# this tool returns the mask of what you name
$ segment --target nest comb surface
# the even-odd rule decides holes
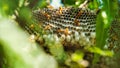
[[[41,22],[41,25],[45,31],[48,31],[50,35],[51,34],[56,34],[58,37],[65,36],[65,38],[71,37],[68,39],[73,40],[73,39],[80,42],[80,45],[94,45],[95,43],[94,41],[95,39],[96,22],[96,12],[93,11],[85,8],[78,8],[68,7],[70,8],[66,8],[52,9],[46,8],[33,11],[33,16],[40,24]],[[82,43],[83,42],[85,43]]]
[[[110,28],[109,32],[108,30],[109,37],[107,39],[107,43],[106,43],[109,49],[115,51],[116,53],[119,49],[120,51],[120,32],[119,34],[120,30],[120,20],[116,17],[112,22]]]

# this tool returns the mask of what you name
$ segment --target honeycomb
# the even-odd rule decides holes
[[[96,12],[93,11],[85,8],[76,8],[72,7],[64,8],[61,7],[57,9],[46,8],[33,11],[33,17],[40,23],[42,28],[47,32],[52,35],[53,34],[57,35],[58,38],[63,38],[64,40],[62,41],[71,42],[69,43],[74,42],[76,43],[76,42],[82,46],[87,45],[95,45],[95,38],[96,32],[95,34],[96,28]]]
[[[120,32],[119,34],[120,30],[119,26],[120,28],[120,22],[118,18],[114,18],[116,19],[113,21],[112,21],[110,29],[108,32],[109,36],[107,39],[107,43],[106,43],[108,47],[108,49],[115,51],[113,52],[118,52],[118,50],[120,50],[119,46],[120,48]]]

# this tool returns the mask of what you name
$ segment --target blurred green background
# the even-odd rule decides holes
[[[114,53],[114,50],[105,49],[105,46],[107,37],[109,37],[108,32],[110,30],[111,24],[113,21],[117,19],[119,22],[117,23],[120,23],[120,0],[89,0],[92,1],[88,4],[88,8],[92,10],[96,10],[100,9],[99,13],[97,14],[96,27],[96,46],[94,47],[86,47],[86,49],[81,49],[79,48],[74,51],[70,50],[66,51],[65,49],[64,51],[64,46],[60,43],[59,42],[55,42],[47,38],[45,44],[47,44],[47,46],[42,45],[38,43],[37,44],[35,39],[32,38],[36,38],[35,34],[36,35],[37,35],[41,38],[42,34],[44,34],[44,33],[40,27],[33,21],[32,15],[32,11],[36,9],[41,8],[39,9],[45,8],[49,5],[51,5],[56,8],[61,7],[59,6],[67,7],[71,6],[75,7],[79,7],[85,0],[11,0],[13,1],[7,0],[0,0],[0,68],[88,68],[86,67],[91,68],[120,68],[119,63],[120,56],[119,53],[120,52],[118,49],[117,53]],[[34,29],[31,30],[34,32],[31,32],[32,34],[27,33],[28,30],[24,29],[28,26],[28,27],[32,24],[34,24]],[[88,60],[84,57],[90,58],[92,60]],[[116,48],[120,49],[120,45]],[[48,49],[50,53],[47,52]],[[47,47],[47,49],[44,48]],[[92,55],[92,59],[91,57]]]

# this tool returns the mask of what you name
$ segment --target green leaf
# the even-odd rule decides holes
[[[101,50],[100,48],[96,47],[89,47],[88,49],[90,52],[99,54],[103,56],[108,56],[112,57],[113,56],[113,52],[108,50]]]
[[[96,28],[96,46],[102,48],[103,49],[106,43],[106,39],[108,36],[108,28],[104,28],[104,25],[103,18],[100,13],[99,15],[98,13],[97,19],[96,23],[97,21]]]
[[[103,22],[104,20],[105,28],[108,28],[113,20],[113,19],[117,13],[118,11],[118,1],[116,0],[103,0],[103,7],[102,11],[103,9],[102,15],[104,19]],[[106,15],[105,16],[105,14],[106,14]]]
[[[73,61],[77,62],[81,60],[83,60],[84,55],[82,51],[77,51],[71,55],[73,56],[71,57]]]
[[[0,0],[0,12],[3,14],[8,15],[12,15],[13,14],[15,9],[17,8],[19,4],[19,0],[11,0],[13,1],[7,0]]]
[[[100,12],[97,17],[97,23],[96,27],[97,25],[96,30],[97,38],[96,36],[97,40],[97,46],[101,48],[104,48],[104,46],[106,42],[107,41],[105,41],[108,36],[108,30],[112,21],[113,21],[113,19],[117,13],[118,11],[118,1],[116,0],[100,0],[103,1],[103,7],[100,11]]]

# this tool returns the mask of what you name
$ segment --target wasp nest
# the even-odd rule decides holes
[[[108,32],[109,36],[107,39],[107,43],[106,43],[108,47],[108,49],[112,50],[116,52],[119,50],[120,50],[120,32],[119,34],[120,30],[120,23],[119,19],[116,18],[114,21],[112,21],[110,29]]]
[[[76,43],[82,46],[87,45],[95,45],[95,38],[96,32],[95,34],[96,28],[96,14],[95,12],[85,8],[72,8],[74,7],[64,8],[60,7],[59,9],[52,9],[46,8],[33,11],[33,15],[36,20],[41,23],[42,28],[47,32],[52,35],[52,34],[57,35],[57,36],[61,41],[61,39],[67,43],[67,42],[72,43]]]

